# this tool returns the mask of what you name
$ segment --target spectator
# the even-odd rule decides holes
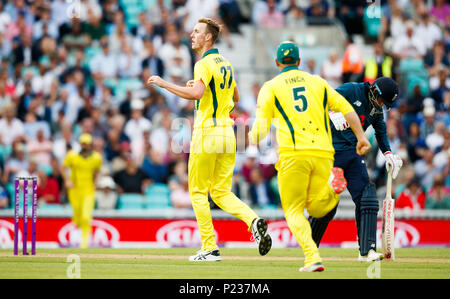
[[[113,179],[117,186],[118,193],[121,194],[128,193],[139,194],[143,195],[147,187],[152,183],[148,176],[143,172],[141,168],[137,166],[135,162],[129,154],[127,157],[125,169],[124,169],[113,174]]]
[[[290,27],[297,26],[305,26],[306,24],[306,19],[304,11],[299,7],[295,6],[290,9],[288,13],[285,13],[285,22],[287,26],[292,26]]]
[[[352,37],[348,38],[346,43],[346,47],[342,63],[343,63],[342,67],[343,67],[342,71],[343,75],[343,83],[350,82],[358,82],[362,79],[364,63],[363,65],[363,59],[360,47],[354,43]]]
[[[415,25],[413,21],[410,20],[406,22],[406,33],[403,35],[398,37],[395,41],[393,45],[393,53],[396,58],[400,60],[408,58],[413,59],[423,59],[426,53],[426,48],[423,42],[420,38],[415,32],[414,29]]]
[[[115,173],[125,169],[126,165],[126,162],[132,154],[130,142],[126,141],[123,141],[122,143],[121,141],[119,155],[113,158],[111,162],[111,171]]]
[[[392,78],[394,74],[393,70],[394,64],[393,58],[388,55],[386,55],[383,47],[381,43],[375,43],[373,47],[374,51],[374,57],[367,60],[365,64],[365,76],[364,81],[368,81],[372,84],[377,78],[382,77],[387,77]]]
[[[414,30],[414,34],[421,40],[425,47],[427,51],[432,49],[436,41],[441,41],[443,37],[443,33],[439,26],[432,22],[430,14],[428,12],[426,7],[422,7],[424,8],[420,12],[420,21],[418,25]]]
[[[397,153],[398,149],[401,145],[401,141],[399,137],[399,130],[397,126],[396,125],[396,120],[394,119],[388,119],[386,122],[386,129],[387,135],[391,149],[392,152]],[[385,162],[386,162],[384,154],[379,150],[378,150],[376,158],[376,168],[380,171],[379,173],[383,174],[386,168],[385,167]],[[375,178],[378,175],[374,175]],[[374,172],[377,173],[379,172]]]
[[[169,179],[169,187],[171,191],[170,197],[172,205],[176,208],[192,208],[192,204],[189,195],[188,186],[187,165],[185,161],[180,161],[175,164],[174,169],[174,173]]]
[[[40,120],[38,120],[37,116],[32,112],[28,112],[25,117],[24,130],[26,139],[29,141],[32,140],[36,140],[37,138],[38,131],[42,131],[43,137],[47,139],[51,138],[51,133],[50,128],[47,122]],[[29,110],[32,111],[31,107]]]
[[[436,123],[434,132],[428,135],[425,141],[428,148],[435,152],[444,145],[444,137],[446,129],[445,127],[445,123],[440,121]]]
[[[0,131],[0,169],[2,169],[4,168],[4,164],[7,158],[9,158],[10,155],[12,151],[12,147],[11,145],[7,145],[3,143],[2,134]],[[1,174],[0,176],[0,182],[1,180]]]
[[[419,126],[416,122],[412,122],[409,127],[409,131],[407,143],[408,156],[412,163],[414,163],[418,160],[419,160],[424,156],[426,147],[425,141],[420,135],[420,131]]]
[[[273,165],[269,164],[263,164],[259,161],[260,157],[258,149],[254,146],[249,146],[246,151],[246,159],[242,166],[241,172],[243,176],[248,183],[251,183],[251,173],[252,169],[257,168],[261,169],[264,180],[268,180],[274,176]]]
[[[450,75],[449,69],[440,64],[436,69],[437,70],[430,69],[430,82],[431,96],[433,99],[435,108],[439,111],[446,111],[444,104],[444,96],[446,92],[450,91],[450,82],[449,73]],[[437,73],[433,73],[434,70]]]
[[[142,70],[142,64],[141,60],[133,51],[129,43],[123,42],[121,47],[122,51],[117,57],[118,61],[118,73],[119,77],[124,78],[137,78]]]
[[[114,26],[112,26],[110,32],[108,36],[109,40],[109,48],[112,53],[118,55],[121,51],[122,45],[125,43],[131,45],[132,39],[128,32],[125,22],[123,14],[121,11],[115,12],[114,21]]]
[[[168,179],[169,171],[168,166],[164,162],[164,156],[158,151],[152,148],[150,148],[147,152],[142,165],[142,169],[147,175],[150,179],[156,183],[167,183]]]
[[[11,94],[8,93],[7,90],[6,82],[0,79],[0,112],[4,109],[2,108],[6,106],[12,104]]]
[[[398,136],[401,142],[404,143],[407,141],[407,132],[403,122],[402,119],[399,109],[395,108],[393,108],[388,111],[388,119],[391,120],[392,124],[396,126],[397,130]]]
[[[170,68],[176,66],[181,66],[184,72],[190,74],[191,70],[191,55],[189,51],[188,47],[181,42],[181,38],[177,30],[176,26],[170,26],[166,34],[166,41],[160,49],[158,55],[162,60],[166,68]],[[181,60],[177,63],[176,59]]]
[[[13,46],[13,53],[12,59],[15,66],[29,66],[33,63],[37,62],[40,56],[39,49],[35,46],[33,46],[32,40],[31,36],[25,35],[21,35],[20,39],[14,40],[18,43],[17,47]]]
[[[402,160],[403,164],[402,168],[398,175],[396,179],[392,181],[392,197],[395,198],[406,188],[406,182],[410,181],[411,179],[415,177],[414,165],[408,157],[407,149],[405,144],[401,144],[397,152],[397,153]]]
[[[15,117],[16,114],[14,104],[8,104],[3,107],[3,116],[0,120],[0,130],[4,144],[11,145],[14,141],[18,139],[22,139],[25,133],[23,124],[21,120]]]
[[[267,0],[267,5],[268,9],[266,13],[263,13],[260,17],[257,24],[263,28],[281,28],[283,27],[285,22],[283,13],[276,7],[276,3],[275,0]]]
[[[117,205],[118,196],[116,190],[116,185],[113,179],[109,176],[105,176],[100,178],[99,178],[97,186],[96,197],[95,195],[97,207],[98,210],[114,210]]]
[[[433,182],[434,175],[435,175],[441,172],[441,170],[435,166],[433,162],[434,156],[434,152],[430,149],[426,149],[424,155],[422,159],[415,162],[414,167],[417,176],[420,180],[420,184],[427,190],[432,186]]]
[[[58,38],[59,34],[58,29],[58,25],[51,18],[51,13],[49,9],[45,8],[41,10],[40,20],[36,22],[33,26],[33,38],[34,40],[38,40],[42,38],[44,36],[44,32],[46,32],[51,38],[56,39]]]
[[[426,200],[426,195],[422,188],[421,189],[420,180],[416,177],[415,177],[409,181],[405,190],[403,190],[396,200],[395,205],[395,209],[407,209],[413,211],[420,211],[424,209]]]
[[[173,119],[169,109],[166,108],[161,111],[165,113],[156,114],[154,118],[156,126],[152,131],[150,135],[150,143],[153,148],[158,151],[165,156],[166,156],[169,150],[171,145],[170,145],[172,137],[172,123]],[[158,117],[161,115],[159,123],[158,122],[157,115]]]
[[[51,2],[51,19],[56,23],[58,27],[62,25],[63,23],[67,22],[67,12],[71,10],[70,9],[71,3],[66,1],[67,0],[55,0]]]
[[[243,95],[238,103],[239,107],[247,113],[251,114],[255,113],[257,100],[258,95],[261,87],[259,83],[255,81],[252,85],[252,92],[246,95]]]
[[[219,9],[218,14],[220,15],[230,32],[234,33],[238,33],[240,32],[239,27],[242,21],[242,19],[239,7],[238,2],[237,0],[219,0]]]
[[[338,53],[335,49],[332,49],[329,54],[329,55],[328,59],[323,62],[321,69],[321,76],[329,83],[331,87],[335,88],[339,87],[342,83],[342,62],[340,58],[339,60]]]
[[[157,0],[156,3],[148,7],[146,16],[145,17],[149,20],[154,24],[160,24],[162,21],[162,17],[163,11],[169,11],[170,9],[164,2],[166,1],[162,0]]]
[[[88,35],[84,31],[83,33],[82,23],[79,19],[73,18],[71,22],[70,28],[70,32],[62,36],[62,40],[63,44],[70,54],[74,54],[77,51],[84,51],[90,43],[90,39]]]
[[[143,144],[143,131],[151,129],[152,125],[151,121],[143,116],[144,104],[143,100],[137,99],[133,99],[131,102],[131,117],[126,124],[124,130],[125,134],[129,137],[131,144],[133,155],[137,155],[141,150],[139,147]]]
[[[52,141],[45,137],[42,129],[37,131],[36,139],[32,139],[27,143],[27,147],[30,157],[34,157],[41,165],[50,166],[51,154],[53,146]]]
[[[193,31],[194,27],[198,20],[203,17],[210,18],[217,18],[218,14],[219,6],[219,0],[187,0],[185,6],[186,14],[184,22],[184,32],[190,33]]]
[[[121,131],[114,128],[110,130],[109,129],[107,136],[105,150],[106,158],[108,161],[112,161],[112,160],[120,155],[121,147],[121,143],[124,142],[129,142],[129,138],[125,135]]]
[[[388,3],[382,6],[381,26],[380,31],[378,37],[379,42],[382,44],[389,39],[387,39],[389,33],[394,43],[398,38],[406,33],[406,29],[405,25],[406,17],[405,18],[406,13],[403,12],[401,7],[396,4],[396,1],[392,0],[388,0]]]
[[[308,59],[307,58],[305,71],[308,72],[313,75],[319,75],[319,73],[316,66],[316,60],[312,57]]]
[[[15,38],[20,36],[24,37],[25,36],[31,39],[32,38],[33,28],[31,24],[26,20],[26,16],[25,12],[21,11],[20,11],[16,20],[9,24],[7,28],[7,37],[9,40],[13,40]]]
[[[2,183],[0,181],[0,209],[4,209],[9,207],[9,197],[7,192]],[[0,170],[0,177],[1,175],[1,168]]]
[[[102,49],[102,52],[98,54],[91,60],[90,65],[91,72],[96,76],[96,73],[100,73],[104,79],[113,78],[117,75],[118,69],[117,57],[109,50],[108,40],[106,36],[103,36],[100,41],[100,45]]]
[[[91,40],[95,41],[99,41],[107,32],[106,31],[106,27],[105,23],[101,21],[101,15],[99,15],[95,14],[93,10],[89,9],[87,12],[87,22],[83,24],[83,31],[89,36]]]
[[[70,150],[77,152],[79,152],[81,148],[79,143],[77,139],[73,135],[72,131],[72,127],[69,123],[65,123],[62,128],[60,137],[55,139],[53,143],[53,148],[52,153],[61,164],[66,154]]]
[[[436,124],[435,115],[435,111],[436,113],[434,106],[424,106],[423,111],[424,121],[421,123],[420,128],[421,136],[425,141],[429,134],[432,134],[435,130],[435,122]]]
[[[349,35],[358,34],[363,34],[363,29],[364,27],[363,20],[365,1],[341,0],[336,1],[336,13],[337,17],[341,20],[344,26],[346,31]]]
[[[325,18],[329,17],[333,17],[334,13],[330,8],[328,2],[324,0],[310,0],[310,5],[306,10],[306,14],[308,18],[319,18],[323,20],[321,20],[315,19],[317,20],[310,19],[313,23],[311,24],[320,23],[326,23],[327,19]]]
[[[58,181],[54,178],[48,176],[44,170],[37,170],[38,179],[37,194],[38,204],[61,204],[60,197],[60,191]]]
[[[275,203],[275,196],[272,190],[270,185],[270,181],[264,179],[262,171],[260,167],[254,167],[250,173],[249,195],[253,205],[256,205],[262,208],[266,207]]]
[[[434,176],[433,185],[430,190],[427,197],[426,202],[426,209],[450,209],[450,188],[447,186],[445,186],[444,177],[441,173]]]
[[[435,0],[434,2],[434,6],[431,8],[430,13],[433,18],[438,22],[440,26],[444,27],[449,25],[450,23],[450,4],[446,3],[446,1],[444,0]]]
[[[28,171],[30,163],[26,156],[25,145],[22,143],[17,142],[13,146],[12,154],[6,163],[3,175],[3,182],[5,183],[9,182],[13,182],[13,178],[22,174],[28,175]]]
[[[140,57],[142,61],[142,68],[147,68],[149,69],[151,74],[161,76],[159,77],[164,77],[165,72],[165,68],[163,62],[156,54],[155,48],[152,39],[148,37],[144,37],[144,47]]]
[[[0,1],[0,33],[2,34],[4,33],[11,22],[11,16],[4,8],[5,3],[2,1]]]
[[[433,164],[444,172],[445,174],[446,168],[449,164],[449,160],[450,154],[449,150],[450,146],[450,131],[446,130],[444,133],[444,143],[441,147],[436,150],[436,154],[433,161]]]
[[[181,109],[190,101],[173,94],[169,92],[165,89],[161,89],[161,93],[164,97],[168,107],[172,113],[179,114]],[[173,84],[180,85],[180,86],[185,85],[183,70],[179,67],[173,67],[169,69],[170,80]]]

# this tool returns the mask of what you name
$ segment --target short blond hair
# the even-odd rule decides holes
[[[206,33],[208,33],[212,34],[212,41],[214,44],[217,40],[222,30],[222,26],[216,21],[210,18],[200,18],[198,21],[198,23],[204,23],[207,25],[206,29]]]

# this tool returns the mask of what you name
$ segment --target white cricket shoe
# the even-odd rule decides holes
[[[265,219],[259,218],[255,218],[252,223],[251,226],[251,230],[253,235],[252,238],[258,244],[258,248],[260,255],[264,256],[265,255],[270,251],[272,245],[272,241],[270,236],[271,235],[267,234],[268,225]]]
[[[359,253],[358,261],[365,262],[369,262],[380,261],[384,258],[383,254],[379,253],[372,249],[370,249],[368,253],[369,254],[365,256],[361,256]]]
[[[320,262],[319,262],[307,267],[303,267],[298,270],[301,272],[321,272],[325,270],[324,265]]]
[[[189,261],[198,262],[218,261],[221,261],[221,257],[220,254],[219,249],[214,249],[216,250],[208,251],[209,252],[201,250],[196,253],[197,254],[189,257]]]

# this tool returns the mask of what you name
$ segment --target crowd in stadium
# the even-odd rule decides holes
[[[367,1],[265,0],[72,0],[0,0],[0,208],[11,208],[14,176],[35,175],[39,178],[38,197],[42,204],[65,204],[66,198],[61,173],[61,164],[68,150],[79,150],[78,138],[83,132],[93,135],[93,147],[103,156],[103,165],[98,182],[97,209],[118,209],[118,198],[123,194],[152,194],[152,185],[166,188],[170,194],[170,205],[179,208],[190,208],[190,202],[187,186],[187,160],[195,104],[144,84],[151,75],[158,75],[180,85],[192,79],[193,65],[198,58],[191,49],[189,35],[199,17],[213,17],[224,24],[222,46],[234,47],[231,35],[240,33],[240,25],[245,23],[264,28],[277,28],[285,26],[305,26],[310,23],[328,25],[329,20],[336,19],[341,22],[349,37],[342,58],[334,49],[319,69],[311,59],[309,71],[322,75],[334,88],[348,81],[372,81],[381,76],[393,77],[400,85],[401,94],[395,108],[386,113],[387,131],[393,152],[402,157],[404,165],[393,185],[398,208],[423,209],[450,209],[449,145],[450,141],[450,5],[444,0],[427,1],[421,0],[382,1],[378,8],[379,17],[368,17]],[[234,186],[237,195],[259,207],[279,206],[274,165],[265,163],[255,148],[249,146],[244,160],[237,167]],[[385,182],[384,158],[375,145],[367,158],[373,180],[380,186]],[[255,109],[259,84],[255,83],[252,94],[242,96],[251,99],[233,111],[234,119],[250,119]],[[374,57],[364,57],[353,35],[360,35],[373,47]]]

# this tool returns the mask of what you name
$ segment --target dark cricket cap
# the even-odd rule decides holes
[[[294,64],[298,61],[300,57],[299,54],[299,49],[298,47],[295,43],[288,41],[280,44],[277,51],[277,61],[282,64]]]

